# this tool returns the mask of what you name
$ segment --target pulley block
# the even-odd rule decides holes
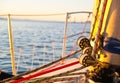
[[[82,49],[87,48],[85,47],[90,47],[91,46],[90,43],[89,39],[88,39],[83,36],[78,38],[77,43],[80,47]]]
[[[92,51],[92,47],[87,47],[85,48],[84,48],[82,53],[85,54],[91,55]]]
[[[87,67],[88,66],[95,64],[95,62],[93,58],[89,55],[88,54],[84,54],[80,56],[79,59],[80,64],[82,64],[82,65]]]

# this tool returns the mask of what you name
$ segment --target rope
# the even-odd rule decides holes
[[[102,25],[103,21],[106,8],[107,2],[109,0],[104,0],[103,8],[102,9],[101,16],[98,28],[97,35],[95,39],[95,42],[94,47],[92,52],[92,56],[96,57],[94,55],[96,52],[98,45],[98,43],[100,39],[100,34],[102,27]]]
[[[24,76],[25,75],[35,72],[39,70],[47,67],[55,63],[67,58],[71,56],[76,54],[82,50],[80,49],[76,51],[71,53],[71,54],[66,55],[68,56],[64,56],[64,57],[49,63],[40,67],[35,69],[21,74],[17,76],[15,76],[11,78],[6,79],[1,81],[0,82],[4,83],[8,81],[18,79]]]
[[[90,41],[93,35],[94,29],[95,31],[95,25],[97,21],[98,11],[99,13],[100,5],[102,0],[99,0],[99,5],[98,3],[97,11],[95,16],[95,20],[94,21],[92,30],[90,36]]]
[[[91,14],[89,12],[89,14],[84,26],[83,27],[82,33],[84,33],[84,31],[86,27],[88,20],[89,19]],[[68,54],[68,55],[71,54],[76,47],[77,45],[77,43],[75,43]],[[62,64],[64,61],[64,59],[62,59]],[[81,33],[80,36],[82,35]],[[65,38],[66,38],[66,37],[65,36]]]
[[[75,69],[65,72],[55,75],[47,77],[37,80],[36,80],[32,83],[40,82],[40,83],[46,80],[53,79],[51,78],[59,77],[63,76],[68,75],[71,73],[82,69],[86,67],[82,66],[78,68],[75,68]]]
[[[16,68],[17,70],[18,73],[18,69],[20,64],[20,58],[22,54],[21,50],[22,51],[21,47],[20,49],[19,47],[19,51],[17,63],[16,67],[18,68]]]
[[[60,62],[57,63],[52,65],[53,66],[48,67],[45,69],[41,70],[41,72],[45,72],[51,69],[52,69],[60,64]]]
[[[73,83],[74,79],[75,81],[77,77],[68,77],[66,78],[60,78],[48,80],[44,81],[44,83],[55,83],[56,81],[56,83],[60,81],[62,81],[60,82],[62,83],[63,80],[64,81],[69,81],[71,83],[72,82]]]
[[[60,81],[70,81],[68,82],[76,80],[76,78],[80,78],[79,79],[83,77],[84,76],[74,76],[76,77],[70,76],[72,77],[68,76],[70,77],[66,76],[68,77],[59,77],[48,80],[45,80],[44,83],[52,83]],[[37,79],[33,79],[27,82],[32,83],[41,83],[39,82],[34,82],[35,80],[39,80],[41,78],[35,78]],[[42,77],[41,79],[43,79]]]
[[[83,27],[82,33],[84,33],[84,31],[87,25],[87,23],[89,19],[91,14],[89,14],[84,26]],[[71,50],[69,54],[71,54],[74,49],[76,48],[77,44],[78,43],[75,43]],[[82,35],[81,33],[80,36]]]
[[[80,72],[78,73],[74,73],[68,74],[68,76],[73,75],[77,75],[84,74],[88,74],[85,72]]]
[[[19,83],[26,80],[30,80],[31,78],[35,78],[35,77],[43,75],[48,73],[62,69],[67,67],[75,65],[79,63],[79,61],[75,61],[77,62],[72,62],[72,63],[61,66],[53,69],[50,69],[45,71],[41,71],[35,74],[30,75],[27,77],[22,78],[11,82],[9,83]]]
[[[71,49],[69,53],[70,55],[75,48],[76,48],[77,44],[75,43],[73,47]],[[84,28],[83,26],[83,31],[82,31],[83,33],[86,27],[87,22],[90,16],[90,13],[87,20],[85,23]],[[68,18],[69,14],[66,15],[68,15],[66,19],[66,22],[69,22],[68,21],[67,19],[70,19]],[[66,23],[66,27],[65,30],[68,30],[66,29],[67,27],[67,23]],[[62,59],[62,64],[64,61],[64,59]],[[66,39],[66,37],[63,38]],[[64,46],[66,46],[65,43]],[[65,39],[64,42],[66,41]],[[65,32],[66,35],[66,31]],[[71,14],[72,14],[72,13],[71,12]],[[74,14],[74,13],[73,12],[73,14]],[[63,55],[64,55],[64,54],[63,53]]]

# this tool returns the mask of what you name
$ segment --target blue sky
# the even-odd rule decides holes
[[[6,14],[10,13],[15,14],[41,14],[56,13],[63,13],[67,12],[80,11],[84,10],[88,11],[92,11],[93,7],[94,0],[0,0],[0,14]]]

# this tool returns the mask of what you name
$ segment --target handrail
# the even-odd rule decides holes
[[[50,14],[9,14],[11,16],[49,16],[62,15],[66,15],[66,13],[53,13],[55,14],[52,13]],[[84,13],[92,14],[92,12],[90,11],[81,11],[77,12],[67,12],[67,14],[71,14]],[[4,14],[0,14],[0,16],[8,16],[8,14]]]
[[[70,14],[82,13],[86,13],[90,15],[91,13],[92,15],[92,12],[86,11],[81,11],[77,12],[70,12],[64,13],[50,14],[0,14],[0,16],[8,16],[8,20],[11,28],[11,23],[10,25],[11,20],[10,17],[13,16],[49,16],[62,15],[66,15],[67,13],[67,18],[66,19],[68,20]],[[11,47],[9,48],[12,50],[11,53],[11,58],[14,58],[10,60],[13,62],[11,63],[13,64],[15,64],[14,53],[14,47],[13,42],[12,38],[13,40],[12,36],[12,32],[11,31],[13,30],[11,29],[10,33],[11,33],[10,39],[12,40],[9,40],[13,43],[10,43]],[[12,65],[12,71],[15,72],[17,72],[15,66],[15,65]],[[67,33],[67,29],[66,27],[66,32],[64,33]],[[67,36],[63,37],[67,39]],[[67,28],[67,24],[66,22],[66,26]],[[63,55],[67,55],[65,53]],[[62,58],[63,60],[65,56]],[[13,74],[16,75],[15,73]],[[65,43],[65,42],[64,41],[64,43]],[[65,49],[66,49],[66,48],[65,47]],[[65,50],[64,49],[64,51],[65,51]]]

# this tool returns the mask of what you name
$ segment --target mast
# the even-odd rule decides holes
[[[106,24],[104,28],[101,33],[102,33],[103,37],[104,37],[103,42],[103,50],[104,54],[108,55],[106,56],[108,57],[103,57],[105,58],[101,61],[109,63],[113,65],[120,66],[120,0],[112,0],[112,1],[109,13],[106,19]]]
[[[96,2],[94,6],[95,6],[95,8],[93,12],[93,17],[94,19],[92,21],[93,25],[92,26],[90,38],[90,41],[93,48],[92,49],[92,56],[96,56],[94,57],[97,63],[92,66],[91,64],[90,71],[90,79],[91,79],[97,82],[104,83],[118,83],[119,80],[120,82],[120,4],[120,0],[95,0]],[[106,3],[107,1],[107,4],[103,4]],[[104,10],[106,11],[101,11]],[[95,13],[96,12],[98,13]],[[105,15],[102,15],[103,14]],[[104,19],[101,19],[102,18]]]

